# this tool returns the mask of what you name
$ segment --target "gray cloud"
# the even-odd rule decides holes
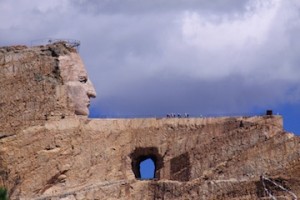
[[[130,0],[121,1],[117,0],[104,0],[100,1],[94,0],[76,0],[71,3],[80,10],[85,12],[97,14],[98,13],[121,14],[144,14],[164,12],[176,12],[186,10],[194,10],[206,12],[218,12],[222,13],[235,12],[240,12],[245,9],[247,4],[250,0],[217,0],[213,1],[201,0],[172,0],[174,1],[166,0],[154,0],[150,1]]]
[[[11,1],[1,0],[0,5],[1,19],[5,19],[0,25],[0,45],[23,43],[30,44],[31,40],[50,37],[57,38],[72,38],[81,40],[80,52],[96,88],[98,95],[92,106],[93,111],[100,114],[141,115],[155,114],[159,115],[169,112],[187,112],[195,114],[219,114],[249,112],[256,108],[265,108],[300,101],[299,55],[300,45],[298,37],[300,31],[299,4],[296,0],[265,0],[243,1],[238,0],[198,1],[194,0],[186,1],[181,0],[171,1],[140,1],[134,0],[114,1],[84,1],[56,0],[49,2],[35,0],[29,1],[17,1],[21,4],[17,8]]]
[[[254,107],[264,107],[268,108],[274,106],[274,98],[276,98],[278,103],[282,103],[285,101],[284,97],[284,92],[289,86],[289,84],[277,83],[267,84],[259,84],[250,85],[244,82],[242,77],[232,77],[229,79],[214,81],[204,81],[183,79],[163,79],[152,77],[151,80],[144,81],[142,84],[132,84],[130,88],[120,86],[118,95],[102,99],[103,111],[107,114],[116,114],[122,116],[130,115],[128,116],[159,115],[172,112],[179,113],[183,113],[187,112],[194,116],[209,115],[232,114],[246,113],[249,112],[249,106]],[[143,93],[142,91],[148,91]]]

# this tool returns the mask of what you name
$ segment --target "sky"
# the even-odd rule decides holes
[[[81,42],[79,52],[97,92],[97,98],[92,101],[90,117],[145,117],[164,116],[168,113],[188,113],[192,116],[220,116],[261,115],[268,109],[272,109],[274,113],[283,115],[285,130],[300,134],[300,39],[300,0],[294,0],[142,0],[0,0],[0,46],[19,44],[32,45],[41,44],[49,39],[75,39]]]

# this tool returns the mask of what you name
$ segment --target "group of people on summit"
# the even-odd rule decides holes
[[[167,114],[166,117],[169,118],[177,118],[175,117],[179,118],[183,118],[181,117],[188,118],[189,118],[189,114],[187,113],[186,113],[183,115],[182,116],[179,112],[177,115],[174,113],[170,113],[172,114]]]

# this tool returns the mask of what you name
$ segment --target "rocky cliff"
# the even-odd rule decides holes
[[[300,138],[283,130],[282,117],[272,115],[248,117],[194,118],[108,119],[91,119],[76,115],[59,69],[55,68],[60,55],[67,56],[76,51],[64,44],[50,44],[52,45],[31,48],[23,47],[0,48],[1,69],[8,73],[15,73],[13,66],[19,68],[28,67],[20,75],[1,76],[1,97],[6,99],[0,106],[1,110],[0,149],[0,186],[7,188],[11,199],[36,199],[45,200],[68,199],[72,200],[87,199],[272,199],[294,199],[300,195]],[[139,163],[148,157],[155,161],[155,180],[140,180]],[[34,52],[33,60],[19,61],[29,52]],[[36,68],[41,68],[42,83],[38,81]],[[24,84],[32,84],[33,92]],[[44,53],[56,48],[56,53]],[[30,113],[26,118],[23,113]],[[14,76],[18,81],[14,84]],[[7,59],[8,54],[13,59]]]
[[[60,74],[59,58],[65,55],[71,56],[71,53],[76,53],[75,49],[69,47],[63,43],[56,43],[56,44],[45,46],[30,47],[22,46],[0,47],[0,82],[1,86],[0,99],[0,119],[1,129],[12,130],[21,126],[26,125],[30,126],[35,124],[42,123],[50,118],[60,118],[66,116],[73,115],[74,110],[68,97],[66,94],[66,87]]]

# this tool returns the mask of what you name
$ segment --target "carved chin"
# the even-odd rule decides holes
[[[81,115],[88,116],[89,115],[89,111],[88,107],[76,107],[75,110],[75,114],[77,115]]]

